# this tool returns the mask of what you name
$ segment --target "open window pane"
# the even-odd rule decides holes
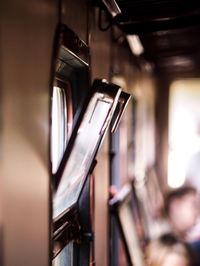
[[[115,89],[114,95],[110,95],[106,93],[95,92],[91,98],[84,113],[83,120],[82,118],[80,124],[74,133],[75,139],[73,142],[73,148],[68,151],[70,154],[68,158],[65,166],[61,175],[61,179],[57,190],[54,197],[53,212],[53,217],[56,217],[66,210],[75,203],[77,202],[79,195],[83,185],[85,179],[90,169],[91,165],[104,134],[111,120],[112,116],[117,104],[121,90],[120,88],[116,86]],[[104,85],[108,87],[108,84]]]
[[[110,206],[119,227],[124,246],[126,252],[128,264],[130,265],[137,266],[144,266],[143,252],[142,251],[139,235],[136,228],[136,224],[133,217],[132,202],[133,193],[131,185],[127,184],[119,191],[119,192],[115,197],[110,200]]]

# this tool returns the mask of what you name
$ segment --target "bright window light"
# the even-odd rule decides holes
[[[199,108],[200,98],[200,79],[192,79],[190,80],[183,80],[177,81],[172,84],[170,88],[169,123],[169,142],[168,165],[168,185],[173,188],[177,188],[184,184],[185,181],[192,181],[190,180],[186,180],[187,174],[187,169],[189,161],[193,154],[200,150],[200,135],[196,128],[200,125],[200,112]]]
[[[66,97],[64,90],[54,85],[53,89],[52,110],[52,119],[51,140],[51,150],[52,170],[53,174],[57,171],[58,167],[63,155],[66,144],[66,134],[67,130],[66,129],[67,121],[66,116],[67,118]]]
[[[185,161],[186,161],[183,155],[183,154],[173,151],[172,150],[169,154],[168,159],[168,185],[172,188],[177,188],[183,185],[185,180]]]

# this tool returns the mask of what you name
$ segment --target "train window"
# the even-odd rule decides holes
[[[52,64],[51,89],[51,110],[50,117],[51,125],[50,154],[52,178],[52,182],[53,194],[55,191],[55,184],[57,181],[59,167],[63,160],[63,156],[72,133],[72,129],[74,125],[75,117],[78,112],[82,102],[87,94],[90,87],[89,62],[89,48],[74,32],[65,25],[59,24],[56,30],[54,44],[54,50]],[[76,253],[75,257],[79,257],[79,253],[83,252],[85,245],[83,244],[79,247],[73,245],[73,242],[69,244],[69,241],[75,238],[75,227],[70,215],[74,218],[76,214],[71,212],[69,216],[67,212],[67,215],[56,223],[52,217],[52,222],[54,226],[53,245],[53,257],[57,257],[52,261],[53,265],[66,265],[73,263],[74,266],[79,264],[69,259],[75,256],[73,255]],[[85,224],[90,223],[89,211],[89,205],[86,198],[89,193],[85,188],[82,198],[84,209],[83,219]]]
[[[132,192],[133,194],[132,188],[130,184],[126,184],[119,192],[117,195],[112,198],[109,202],[110,208],[111,206],[111,211],[116,219],[122,238],[122,239],[127,257],[128,264],[131,265],[138,266],[142,266],[144,265],[143,256],[141,245],[139,237],[133,217],[133,213],[131,205],[132,199]]]
[[[63,232],[67,236],[66,232],[70,230],[67,241],[77,237],[77,231],[75,228],[78,228],[79,224],[78,218],[78,203],[86,178],[93,167],[93,163],[98,149],[101,143],[110,123],[117,105],[120,100],[121,88],[113,84],[112,85],[100,80],[96,80],[93,85],[92,89],[81,110],[78,116],[71,136],[64,154],[63,160],[59,167],[56,177],[56,190],[54,196],[53,207],[54,229],[54,254],[57,254],[64,246],[67,242],[63,243],[61,236]],[[70,227],[70,224],[74,226],[76,227],[74,228]],[[74,237],[72,235],[74,231]]]
[[[87,45],[83,42],[69,29],[64,25],[59,25],[57,29],[53,66],[52,93],[52,110],[51,119],[52,123],[51,132],[51,153],[52,167],[53,189],[53,214],[52,212],[53,232],[52,240],[53,246],[53,257],[56,264],[63,264],[62,259],[68,252],[78,252],[78,242],[82,239],[84,234],[83,229],[87,227],[87,235],[90,234],[90,209],[87,202],[87,197],[90,193],[88,187],[89,181],[88,177],[92,171],[96,161],[95,157],[111,121],[112,121],[114,131],[128,102],[130,95],[123,92],[119,86],[113,84],[109,84],[104,80],[95,80],[92,87],[90,86],[89,71],[89,50]],[[72,244],[69,249],[64,248],[70,243],[74,243],[76,247]],[[84,249],[84,243],[80,251]]]
[[[57,188],[54,199],[53,217],[56,217],[71,206],[77,201],[84,179],[87,174],[95,154],[97,148],[109,124],[113,114],[113,111],[116,106],[121,90],[118,86],[112,87],[112,95],[101,90],[109,84],[100,81],[96,81],[93,88],[96,90],[88,101],[87,106],[83,108],[82,112],[81,112],[72,136],[64,156],[65,165],[61,164],[61,166],[58,170],[58,177],[55,179],[58,180]]]
[[[71,134],[73,122],[73,118],[76,113],[88,90],[89,86],[89,50],[86,44],[82,41],[66,26],[62,24],[58,26],[56,33],[56,39],[55,52],[53,60],[52,92],[51,113],[51,152],[52,172],[54,175],[57,171],[65,150],[67,142]]]

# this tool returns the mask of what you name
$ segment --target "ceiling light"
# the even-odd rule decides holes
[[[144,49],[138,36],[136,35],[127,35],[127,40],[129,44],[131,50],[133,54],[137,55],[141,55],[144,51]]]

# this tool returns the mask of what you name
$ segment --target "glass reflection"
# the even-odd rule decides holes
[[[54,218],[60,214],[76,202],[80,193],[84,179],[88,171],[93,157],[102,135],[104,132],[110,120],[110,111],[113,103],[113,99],[108,97],[103,94],[99,93],[95,93],[90,102],[80,127],[78,131],[74,145],[68,160],[61,179],[59,186],[57,190],[54,198],[53,213]]]
[[[53,87],[52,109],[52,113],[51,115],[52,119],[51,140],[51,149],[52,167],[52,171],[54,174],[57,170],[63,155],[66,146],[67,128],[67,112],[66,95],[64,89],[61,88],[57,86]]]
[[[73,249],[73,243],[69,243],[61,252],[56,258],[55,257],[53,261],[52,262],[52,266],[62,266],[73,265],[74,263],[74,261],[73,256],[74,258]]]

